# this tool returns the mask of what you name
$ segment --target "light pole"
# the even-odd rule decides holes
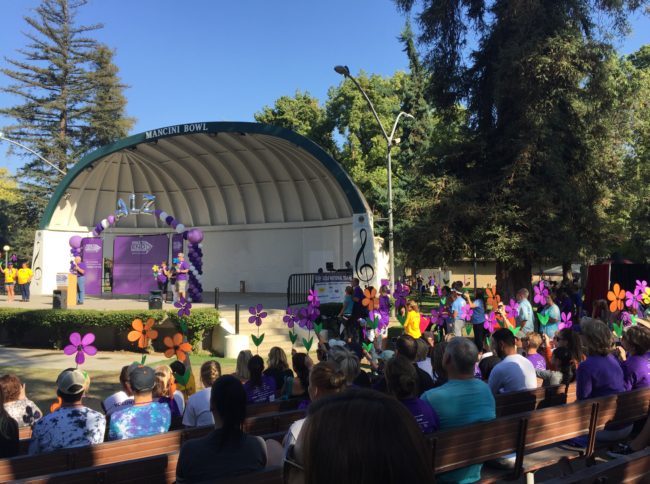
[[[51,162],[46,159],[38,153],[30,148],[14,140],[9,139],[5,137],[3,132],[0,132],[0,141],[6,141],[20,147],[33,154],[50,166],[54,168],[63,175],[66,175],[66,172],[62,170],[57,166]]]
[[[3,249],[5,252],[5,267],[9,266],[8,265],[8,262],[9,252],[11,249],[12,248],[8,245],[4,245],[3,248]]]
[[[389,250],[390,290],[394,290],[395,284],[394,242],[393,206],[392,189],[392,168],[391,151],[393,146],[399,144],[399,138],[394,137],[397,126],[402,116],[414,119],[411,114],[401,111],[397,116],[394,122],[390,135],[386,131],[370,99],[366,93],[355,78],[351,75],[348,66],[334,66],[334,70],[339,74],[351,80],[364,97],[382,131],[387,143],[387,164],[388,198]],[[395,311],[392,308],[391,312]]]

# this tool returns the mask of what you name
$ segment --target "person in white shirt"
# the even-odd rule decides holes
[[[104,400],[101,405],[107,417],[110,417],[115,411],[128,406],[133,405],[133,393],[128,380],[128,376],[129,366],[124,366],[121,371],[119,379],[122,387],[122,390],[111,395]]]
[[[505,393],[520,391],[530,389],[535,389],[537,386],[537,381],[535,369],[532,363],[527,359],[517,353],[515,338],[512,332],[508,329],[503,328],[496,331],[492,336],[492,349],[502,361],[497,364],[491,372],[488,380],[488,384],[495,395]]]
[[[214,425],[214,418],[211,411],[210,402],[211,392],[213,383],[221,376],[221,368],[220,363],[214,360],[204,362],[200,370],[200,378],[203,385],[204,389],[190,396],[188,400],[182,422],[185,427],[194,427],[208,425]]]

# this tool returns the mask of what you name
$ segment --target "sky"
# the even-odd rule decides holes
[[[353,74],[363,71],[388,76],[399,70],[407,70],[408,63],[398,38],[406,19],[396,8],[393,0],[329,0],[325,1],[283,0],[91,0],[79,10],[78,23],[84,25],[103,23],[105,27],[91,34],[114,49],[122,81],[130,87],[124,92],[128,100],[127,114],[137,120],[131,134],[170,125],[200,121],[253,121],[253,115],[283,95],[292,95],[298,90],[307,92],[324,102],[329,88],[340,83],[342,78],[332,70],[336,64],[347,64]],[[0,0],[0,66],[8,67],[6,58],[22,58],[18,52],[27,42],[24,32],[30,31],[23,17],[32,14],[40,0]],[[616,44],[622,54],[627,54],[650,42],[650,17],[638,16],[632,20],[633,34]],[[14,172],[22,163],[20,158],[6,155],[7,143],[0,143],[0,163]],[[0,106],[7,107],[18,103],[15,97],[0,92]],[[0,73],[0,86],[8,86],[10,79]],[[0,117],[0,127],[12,121]]]

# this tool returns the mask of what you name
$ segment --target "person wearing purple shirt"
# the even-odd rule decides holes
[[[418,380],[416,370],[409,359],[398,354],[386,363],[385,372],[386,385],[389,393],[393,395],[404,404],[413,416],[423,433],[430,433],[435,431],[440,427],[440,422],[436,411],[429,405],[416,397],[418,390]]]
[[[71,272],[77,276],[77,304],[81,305],[84,303],[85,293],[85,274],[87,267],[86,263],[82,261],[81,257],[77,256],[74,259],[73,267]]]
[[[650,329],[644,326],[636,325],[627,329],[623,335],[622,340],[622,348],[618,348],[619,357],[624,376],[624,379],[630,390],[634,390],[642,388],[650,387]]]
[[[536,333],[532,333],[523,339],[524,348],[527,353],[526,357],[533,365],[536,370],[547,370],[546,362],[545,358],[537,352],[542,343],[542,339],[540,335]]]
[[[244,385],[244,389],[246,393],[248,403],[261,403],[275,400],[276,384],[274,378],[263,375],[264,367],[264,361],[259,355],[255,355],[248,361],[248,367],[250,374],[250,379]]]
[[[186,293],[189,276],[189,264],[185,260],[183,252],[177,254],[178,261],[176,273],[177,273],[176,279],[177,289],[179,297],[185,297]]]

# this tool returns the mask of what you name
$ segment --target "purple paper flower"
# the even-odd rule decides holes
[[[624,312],[621,312],[621,320],[624,326],[624,327],[628,327],[632,325],[632,319],[630,313],[626,311],[622,311]]]
[[[515,318],[518,314],[519,306],[514,299],[511,299],[509,305],[505,307],[506,313],[508,318]]]
[[[473,310],[468,303],[461,307],[461,318],[465,320],[466,321],[470,321],[473,314]]]
[[[263,304],[257,304],[257,306],[253,306],[249,307],[249,312],[252,316],[249,317],[249,323],[251,324],[255,323],[258,327],[262,325],[262,320],[267,317],[267,312],[263,311]]]
[[[489,333],[493,333],[498,325],[496,315],[494,311],[493,311],[486,315],[485,323],[484,321],[484,327]]]
[[[643,280],[636,280],[635,294],[637,292],[641,295],[643,295],[648,287],[648,285],[647,281]]]
[[[311,315],[309,309],[304,307],[299,310],[298,315],[298,323],[300,327],[305,329],[312,330],[313,328],[313,320],[311,319]]]
[[[534,287],[534,302],[537,304],[546,304],[546,299],[549,293],[548,289],[544,288],[544,281],[540,281],[539,284]]]
[[[90,345],[95,341],[95,335],[91,333],[84,334],[83,339],[78,332],[73,332],[69,338],[70,344],[64,347],[64,354],[69,355],[76,353],[75,361],[77,365],[85,363],[85,354],[92,356],[96,355],[97,351],[96,347]]]
[[[441,326],[445,323],[444,322],[443,318],[441,318],[440,314],[436,309],[432,309],[431,311],[431,315],[430,320],[432,324],[436,324],[440,326]]]
[[[380,283],[380,287],[386,286],[387,287],[389,286],[390,282],[388,279],[381,279]]]
[[[190,302],[184,297],[181,296],[178,301],[174,302],[174,307],[179,308],[178,315],[181,319],[184,316],[190,316],[192,306]]]
[[[406,306],[406,299],[410,293],[410,289],[408,286],[404,285],[399,282],[396,282],[395,287],[393,294],[395,301],[395,307],[401,307]]]
[[[313,306],[315,307],[319,307],[320,305],[320,301],[317,294],[317,291],[313,290],[310,289],[309,294],[307,300],[308,300],[308,304]]]
[[[558,327],[560,330],[565,328],[569,328],[572,327],[572,314],[569,312],[566,313],[562,312],[561,315],[561,321]]]
[[[642,301],[643,297],[642,293],[638,291],[640,289],[638,285],[634,293],[626,291],[626,306],[635,310],[639,309],[639,303]]]
[[[288,307],[285,315],[283,318],[283,322],[286,323],[288,328],[293,328],[294,326],[298,321],[298,310],[295,310],[290,307]]]

